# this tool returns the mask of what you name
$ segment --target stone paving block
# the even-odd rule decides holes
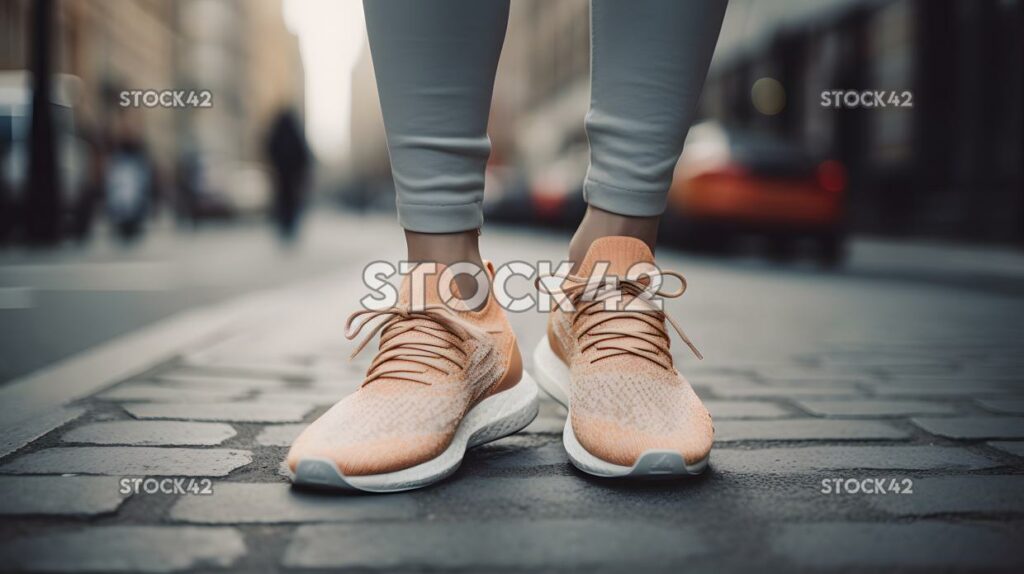
[[[992,399],[978,399],[976,402],[988,410],[1001,413],[1024,415],[1024,398],[994,398]]]
[[[99,399],[117,401],[174,402],[188,403],[195,402],[214,402],[227,401],[240,398],[249,393],[249,389],[241,388],[182,388],[176,385],[170,385],[155,383],[146,383],[142,384],[123,385],[99,395]]]
[[[753,375],[741,374],[729,374],[713,373],[707,374],[696,372],[692,372],[692,365],[688,365],[685,369],[686,373],[684,375],[691,384],[695,385],[708,387],[738,385],[748,385],[757,384]]]
[[[164,374],[157,377],[156,384],[170,384],[177,387],[188,388],[195,388],[207,390],[226,389],[238,391],[276,390],[289,388],[289,383],[280,379],[266,379],[258,378],[209,376],[189,374]]]
[[[1024,564],[1024,553],[1020,552],[1020,536],[1005,530],[979,525],[934,523],[892,524],[866,523],[834,523],[821,523],[780,525],[770,541],[773,552],[802,567],[827,568],[937,567],[950,568],[1007,567]]]
[[[190,376],[218,376],[216,375],[276,379],[307,379],[316,375],[316,371],[309,366],[287,362],[271,360],[261,361],[250,357],[245,358],[223,358],[211,360],[195,361],[187,359],[188,367],[183,372]]]
[[[1000,416],[973,416],[971,417],[939,418],[915,418],[911,419],[914,424],[933,434],[955,439],[998,439],[1002,438],[1015,439],[1024,438],[1024,417]]]
[[[347,354],[341,352],[336,341],[330,341],[327,345],[312,353],[309,359],[309,367],[316,370],[341,372],[354,370],[353,360],[349,358]]]
[[[285,423],[302,421],[305,415],[314,409],[314,405],[304,403],[236,402],[234,403],[201,403],[179,404],[172,403],[152,404],[127,404],[122,407],[137,419],[172,419],[202,421]]]
[[[693,526],[671,527],[645,521],[569,520],[516,520],[507,521],[429,522],[407,524],[317,525],[299,527],[285,553],[283,564],[291,568],[366,568],[371,569],[424,568],[428,569],[537,568],[555,569],[597,567],[633,567],[642,563],[648,568],[683,564],[687,559],[706,553],[709,548],[699,529]]]
[[[104,444],[113,445],[164,446],[182,445],[199,446],[216,446],[237,434],[231,426],[220,423],[207,423],[168,421],[112,421],[87,424],[77,428],[64,435],[62,441],[68,443]]]
[[[876,421],[850,420],[790,419],[786,420],[752,421],[720,421],[715,424],[715,442],[751,440],[889,440],[909,438],[909,433],[885,423]]]
[[[334,404],[345,397],[357,391],[360,387],[361,381],[351,385],[320,385],[316,383],[310,386],[296,390],[318,395],[322,401],[334,398],[330,405]],[[279,393],[291,393],[292,389],[287,389],[280,391],[267,391],[267,395]]]
[[[968,470],[996,467],[999,463],[961,448],[933,446],[852,446],[825,446],[758,449],[754,450],[718,448],[712,451],[710,463],[717,472],[730,472],[744,474],[763,474],[784,475],[836,470]]]
[[[889,399],[822,400],[814,399],[796,400],[797,405],[815,415],[834,417],[901,417],[915,415],[937,415],[952,414],[957,411],[952,404],[940,402],[915,400]]]
[[[218,482],[213,484],[213,494],[204,496],[182,496],[172,508],[170,515],[173,520],[186,522],[210,524],[331,522],[361,522],[379,520],[412,520],[418,512],[414,495],[400,494],[385,496],[366,496],[304,491],[292,488],[288,483],[236,483]]]
[[[90,516],[115,512],[128,496],[119,493],[118,479],[114,477],[76,476],[0,476],[0,515],[45,515]]]
[[[290,390],[262,392],[255,397],[255,400],[268,403],[295,403],[319,406],[332,406],[353,391],[337,391],[297,389]]]
[[[771,402],[761,401],[727,400],[708,400],[703,402],[715,420],[740,419],[762,419],[781,418],[791,416],[790,412],[776,404]]]
[[[903,375],[897,375],[891,379],[894,385],[934,385],[947,387],[955,386],[1013,387],[1024,385],[1024,381],[1017,368],[1009,368],[999,372],[980,372],[960,371],[946,375],[929,375],[925,376]]]
[[[539,446],[535,445],[523,446],[516,443],[518,437],[510,437],[489,445],[471,450],[469,455],[489,467],[497,469],[512,469],[523,470],[536,467],[568,464],[568,459],[564,448],[560,439]]]
[[[34,452],[18,458],[0,468],[0,474],[61,474],[70,473],[124,476],[188,476],[211,477],[225,476],[234,470],[253,462],[250,451],[227,449],[198,449],[159,447],[54,447]]]
[[[706,358],[704,361],[691,363],[686,370],[693,373],[698,373],[702,376],[706,375],[739,376],[753,376],[753,371],[762,365],[754,365],[738,364],[734,361],[717,361],[711,358]],[[788,362],[787,366],[792,366]]]
[[[709,387],[716,397],[728,399],[735,398],[792,398],[815,397],[855,397],[862,396],[866,393],[853,387],[823,387],[801,386],[774,386],[755,384],[734,385],[726,384]]]
[[[1024,457],[1024,441],[1017,442],[1011,441],[993,441],[986,444],[992,447],[1017,456]]]
[[[1024,513],[1024,475],[1014,476],[956,476],[913,478],[911,494],[890,494],[865,496],[865,500],[873,506],[890,513],[902,515],[925,515],[955,513]]]
[[[58,408],[38,416],[33,416],[26,420],[11,424],[5,424],[0,430],[0,457],[3,457],[20,449],[48,433],[76,419],[86,411],[82,408]]]
[[[290,446],[295,439],[308,425],[304,424],[283,424],[279,425],[268,425],[262,429],[255,439],[257,443],[264,446]]]
[[[856,377],[847,375],[829,374],[810,375],[806,374],[787,376],[779,376],[772,372],[758,377],[759,381],[764,384],[774,386],[847,387],[856,387],[860,385],[868,383],[871,379],[864,377]]]
[[[228,568],[246,553],[246,547],[242,534],[233,528],[220,527],[216,528],[151,526],[132,525],[128,526],[92,526],[79,530],[52,533],[16,539],[0,544],[0,561],[6,568],[23,571],[106,572],[170,572],[192,569]]]
[[[877,365],[872,365],[886,374],[886,376],[895,377],[916,377],[920,378],[935,377],[955,377],[957,373],[957,367],[956,363],[951,361],[943,362],[927,361],[917,363],[911,362],[903,364],[896,363]]]
[[[431,489],[431,499],[424,503],[431,509],[450,506],[474,509],[474,517],[482,515],[489,517],[504,516],[513,511],[517,516],[541,519],[564,516],[565,512],[579,507],[598,508],[631,497],[628,486],[621,491],[596,487],[572,471],[566,474],[530,476],[481,476],[468,473],[442,483]],[[644,504],[643,494],[631,499],[632,504]]]
[[[359,388],[364,379],[364,370],[360,370],[340,376],[324,377],[317,378],[311,382],[310,388],[320,390],[335,390],[346,393],[353,391]]]
[[[1024,394],[1024,390],[1010,386],[990,383],[980,384],[970,384],[965,382],[955,383],[926,383],[910,384],[899,382],[895,383],[880,383],[871,387],[875,395],[882,396],[915,397],[925,398],[942,397],[955,397],[962,396],[971,398],[984,395],[988,396],[1017,395]]]

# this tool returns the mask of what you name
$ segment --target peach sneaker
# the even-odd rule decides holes
[[[380,311],[359,310],[349,318],[346,335],[353,339],[366,324],[378,321],[354,355],[379,333],[379,348],[359,389],[336,404],[302,432],[293,444],[286,460],[295,484],[377,492],[394,492],[422,487],[445,478],[457,469],[467,448],[512,434],[528,425],[537,414],[537,386],[524,371],[516,339],[503,310],[490,292],[485,304],[477,310],[454,310],[443,304],[436,285],[443,268],[440,264],[434,274],[425,275],[423,297],[412,298],[410,275],[403,280],[397,305]],[[493,266],[488,262],[487,271],[493,279]]]
[[[679,297],[685,290],[685,279],[676,272],[660,271],[661,277],[675,277],[682,285],[674,292],[658,291],[650,278],[630,273],[653,268],[653,255],[644,242],[628,237],[606,237],[593,242],[576,275],[566,278],[561,292],[572,305],[572,312],[555,308],[550,314],[546,336],[534,353],[534,371],[541,388],[570,410],[563,433],[563,442],[572,463],[581,470],[597,476],[614,477],[683,476],[701,473],[706,466],[713,440],[711,416],[686,379],[675,369],[666,324],[667,319],[698,359],[701,355],[675,322],[653,303],[653,293],[663,298]],[[600,284],[600,277],[614,279],[614,283]]]

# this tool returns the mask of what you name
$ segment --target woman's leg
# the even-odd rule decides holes
[[[481,204],[484,188],[485,169],[490,151],[487,126],[495,74],[506,29],[509,9],[509,0],[365,0],[364,9],[397,195],[399,222],[406,232],[410,260],[449,263],[464,260],[479,262],[476,231],[482,224]]]
[[[377,337],[378,350],[360,387],[322,415],[295,440],[286,460],[297,484],[390,493],[421,487],[445,478],[457,468],[467,447],[511,434],[528,425],[537,414],[536,386],[523,372],[519,348],[503,309],[490,293],[472,310],[445,308],[441,266],[461,261],[480,262],[477,241],[486,164],[490,150],[486,129],[494,78],[509,11],[508,0],[366,0],[364,7],[397,193],[400,223],[406,230],[410,261],[440,263],[436,270],[402,278],[397,305],[382,310],[357,310],[346,324],[346,337],[355,338],[361,331],[370,333],[357,352]],[[461,273],[460,293],[467,298],[475,294],[476,281]]]
[[[570,246],[570,257],[577,265],[575,280],[570,280],[575,309],[551,311],[546,338],[534,352],[534,374],[550,395],[570,408],[563,439],[569,460],[582,471],[602,477],[680,477],[703,472],[714,441],[711,417],[687,381],[679,373],[670,342],[669,325],[673,326],[698,358],[701,354],[668,316],[638,301],[638,284],[621,281],[618,296],[590,302],[578,277],[601,279],[605,274],[628,278],[639,263],[654,264],[652,250],[673,172],[689,128],[724,13],[724,0],[592,0],[592,101],[586,124],[591,146],[591,163],[584,185],[588,211]],[[683,294],[670,288],[664,298]],[[608,309],[617,302],[624,307]]]
[[[673,172],[695,111],[726,7],[726,0],[592,0],[592,100],[586,123],[591,150],[591,163],[583,189],[589,208],[571,244],[570,259],[580,261],[593,241],[603,236],[626,235],[644,240],[653,250],[659,217],[664,210]]]

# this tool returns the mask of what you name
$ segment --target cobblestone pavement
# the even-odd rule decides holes
[[[339,275],[264,295],[230,320],[191,330],[177,323],[172,333],[192,338],[171,344],[169,331],[150,332],[144,347],[114,346],[80,364],[83,380],[135,358],[144,363],[86,388],[62,379],[45,390],[25,384],[5,388],[0,448],[0,562],[5,570],[60,571],[255,571],[332,569],[379,570],[695,570],[1022,570],[1024,523],[1024,306],[1019,295],[964,282],[948,285],[720,262],[663,253],[661,264],[687,273],[692,289],[667,306],[709,357],[703,362],[676,357],[715,417],[717,441],[708,473],[680,483],[620,483],[589,478],[571,469],[559,441],[565,413],[545,398],[539,418],[522,433],[473,450],[453,478],[422,491],[386,496],[327,495],[292,491],[279,468],[288,444],[303,426],[358,384],[367,356],[350,365],[340,325],[361,291],[354,261]],[[559,258],[563,241],[497,231],[487,252],[497,260]],[[125,477],[177,477],[184,493],[123,493]],[[512,317],[527,359],[543,332],[543,316],[527,312]]]

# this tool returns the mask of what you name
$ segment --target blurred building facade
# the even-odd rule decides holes
[[[287,105],[302,113],[304,78],[297,37],[285,26],[281,0],[55,0],[55,71],[72,76],[78,88],[74,105],[76,129],[100,147],[112,139],[120,117],[127,115],[142,133],[144,143],[170,193],[183,154],[200,155],[214,163],[255,162],[263,161],[263,138],[276,111]],[[33,0],[4,0],[0,5],[0,72],[28,71],[30,64]],[[123,90],[173,90],[209,90],[211,106],[178,108],[152,107],[124,109],[118,98]]]
[[[190,88],[212,91],[214,104],[211,109],[189,109],[188,127],[193,130],[201,146],[223,159],[258,160],[261,154],[261,139],[274,114],[284,106],[293,106],[301,112],[304,82],[297,38],[286,28],[282,16],[282,0],[180,0],[175,3],[180,23],[177,76],[182,84]]]
[[[502,143],[514,134],[515,146],[509,146],[509,154],[518,158],[530,173],[540,168],[546,161],[585,141],[583,119],[589,104],[589,73],[590,51],[589,0],[564,0],[557,2],[546,2],[542,0],[525,0],[513,4],[509,21],[509,28],[496,81],[492,138]]]
[[[350,174],[353,179],[360,182],[375,181],[384,181],[390,177],[390,167],[384,128],[371,55],[368,42],[365,38],[358,60],[353,68],[351,81],[352,91],[350,114],[350,145],[349,164]]]
[[[850,175],[850,226],[855,230],[897,235],[920,235],[1018,243],[1024,242],[1024,63],[1024,3],[1017,0],[824,0],[820,2],[732,0],[705,91],[704,112],[727,123],[774,132],[845,162]],[[837,109],[821,106],[821,92],[838,89],[893,90],[912,93],[912,109]],[[785,105],[774,115],[760,114],[751,103],[751,85],[765,77],[777,79],[785,89]]]
[[[56,4],[55,57],[54,70],[79,78],[75,101],[77,122],[82,128],[93,130],[106,123],[118,103],[112,91],[118,83],[130,83],[131,87],[162,89],[174,87],[175,71],[174,53],[177,25],[173,3],[129,0],[119,3],[93,2],[85,0],[64,0]],[[30,64],[29,49],[32,31],[32,0],[8,0],[0,4],[4,49],[0,58],[0,71],[28,71]],[[154,108],[146,121],[147,139],[157,154],[169,157],[174,148],[174,133],[173,110]]]

